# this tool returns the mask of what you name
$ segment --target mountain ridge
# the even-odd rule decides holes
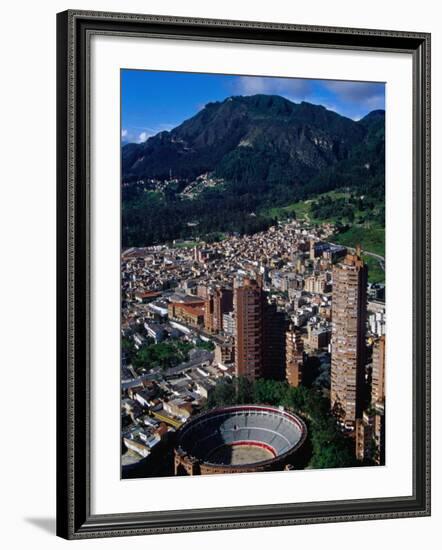
[[[128,182],[146,178],[168,179],[171,171],[175,177],[189,180],[205,172],[215,172],[218,176],[230,179],[237,177],[245,158],[254,163],[262,152],[272,153],[276,157],[273,161],[269,157],[266,168],[274,172],[276,162],[285,163],[285,179],[291,177],[295,183],[303,183],[321,170],[334,165],[348,157],[355,144],[362,143],[374,118],[378,122],[380,110],[368,114],[360,121],[354,121],[322,106],[305,102],[295,103],[281,96],[258,94],[253,96],[232,96],[221,102],[210,102],[194,115],[170,131],[162,131],[139,144],[128,144],[122,147],[122,163],[123,181]],[[242,147],[256,151],[237,152]]]
[[[140,144],[129,144],[122,147],[122,233],[124,246],[141,246],[169,241],[178,238],[197,237],[223,233],[251,233],[262,230],[276,222],[267,214],[274,206],[283,206],[340,188],[347,188],[356,196],[370,197],[370,203],[380,205],[384,200],[385,160],[385,112],[378,110],[369,113],[359,121],[353,121],[323,107],[305,102],[295,103],[280,96],[259,94],[254,96],[234,96],[221,102],[208,103],[204,108],[172,130],[160,132]]]

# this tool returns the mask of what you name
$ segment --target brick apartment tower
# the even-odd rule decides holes
[[[304,354],[304,347],[300,332],[296,330],[292,325],[286,333],[286,379],[290,386],[297,387],[302,383],[302,373]]]
[[[235,286],[234,293],[234,305],[236,329],[235,332],[235,372],[236,376],[243,376],[253,380],[258,377],[262,376],[262,372],[263,316],[262,314],[265,297],[262,288],[256,280],[245,278],[241,285]]]
[[[214,321],[213,317],[214,309],[214,299],[213,294],[211,290],[207,290],[204,302],[204,329],[213,334],[214,330]]]
[[[266,294],[263,290],[261,281],[245,278],[241,283],[235,285],[234,294],[235,330],[235,376],[245,376],[252,380],[260,377],[279,380],[283,380],[285,376],[285,339],[286,323],[284,313],[278,311],[276,305],[267,303]]]
[[[205,309],[204,324],[207,331],[213,333],[217,333],[223,331],[223,315],[233,311],[233,292],[231,288],[216,288],[216,289],[209,291],[205,301]]]
[[[361,418],[356,420],[356,445],[355,450],[357,459],[362,461],[366,459],[371,460],[378,465],[385,464],[385,417],[382,411],[372,411],[364,411]]]
[[[348,254],[343,261],[333,267],[332,323],[331,356],[331,408],[347,429],[355,429],[356,418],[361,418],[363,406],[363,396],[364,374],[366,354],[365,349],[366,322],[367,312],[367,267],[362,260],[360,247],[357,248],[354,254]]]
[[[382,336],[374,342],[373,346],[372,369],[372,384],[371,401],[373,406],[384,403],[385,397],[385,336]]]
[[[229,313],[233,310],[233,292],[231,288],[224,287],[216,289],[215,293],[214,302],[213,321],[214,327],[216,332],[221,332],[223,329],[223,315]]]

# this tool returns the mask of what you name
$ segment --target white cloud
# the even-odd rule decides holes
[[[385,109],[385,87],[383,83],[373,82],[316,80],[293,78],[241,76],[236,79],[233,90],[235,94],[245,95],[264,94],[271,94],[280,95],[296,103],[304,101],[325,106],[328,109],[357,120],[370,111],[377,109]]]
[[[263,93],[268,90],[268,86],[265,78],[261,77],[240,77],[238,81],[238,91],[246,95],[250,95],[254,94]]]
[[[297,101],[304,99],[312,91],[312,82],[306,79],[290,78],[260,77],[253,77],[243,76],[238,78],[236,88],[237,92],[243,95],[251,95],[264,93],[288,96]]]
[[[340,100],[360,104],[372,109],[379,108],[383,108],[384,104],[384,84],[380,83],[362,82],[334,81],[324,81],[324,87],[334,94]]]
[[[150,137],[155,135],[160,132],[173,129],[177,124],[162,123],[154,127],[146,126],[131,126],[127,128],[122,129],[121,134],[122,138],[124,142],[135,143],[141,143],[146,141]]]
[[[157,133],[161,131],[169,131],[176,127],[177,125],[178,124],[163,123],[161,124],[159,124],[158,129],[153,133]]]
[[[151,134],[145,131],[144,131],[140,133],[138,137],[138,142],[141,143],[147,140],[150,136]]]

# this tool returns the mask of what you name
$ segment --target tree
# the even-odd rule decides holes
[[[202,349],[210,351],[213,351],[215,348],[215,346],[213,342],[209,340],[209,341],[202,340],[198,340],[196,347]]]
[[[230,380],[224,379],[217,383],[213,391],[209,395],[207,405],[208,409],[217,407],[222,406],[232,405],[236,403],[236,393],[234,384]]]
[[[168,369],[176,366],[183,362],[188,360],[189,356],[189,351],[193,347],[191,343],[175,340],[171,340],[155,344],[151,344],[143,347],[137,352],[133,358],[133,366],[138,369],[149,370],[155,368]]]
[[[131,363],[135,354],[136,354],[136,350],[132,340],[126,337],[122,337],[121,342],[121,352],[122,356],[126,358],[126,363]]]
[[[240,377],[235,379],[236,398],[236,404],[247,404],[253,402],[253,383],[248,378],[244,377]]]

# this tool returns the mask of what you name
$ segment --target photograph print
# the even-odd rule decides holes
[[[385,83],[122,69],[121,82],[121,478],[134,478],[381,466],[385,464],[386,367],[385,254]]]

